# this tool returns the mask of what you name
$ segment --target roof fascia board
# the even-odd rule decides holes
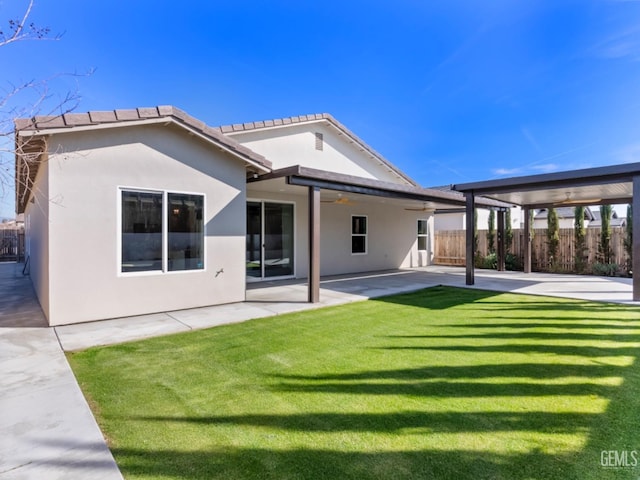
[[[453,185],[453,189],[462,192],[472,191],[477,194],[500,193],[531,190],[559,188],[571,186],[590,186],[596,184],[606,184],[632,181],[633,176],[640,174],[640,163],[631,163],[585,169],[509,178],[459,184]]]
[[[180,127],[210,144],[214,145],[224,151],[233,156],[242,160],[257,169],[264,172],[270,172],[269,168],[254,161],[244,155],[240,152],[234,150],[204,134],[189,125],[170,116],[161,117],[138,120],[105,123],[67,127],[61,127],[49,129],[38,129],[30,130],[24,129],[17,132],[19,137],[31,137],[79,132],[83,132],[117,128],[142,126],[163,124],[165,125],[172,124]]]
[[[432,198],[421,194],[389,190],[378,188],[351,184],[334,182],[327,180],[312,179],[293,175],[286,177],[288,185],[305,186],[312,186],[329,190],[342,191],[357,194],[369,195],[382,197],[406,199],[420,201],[430,201],[444,203],[448,200]]]
[[[570,204],[559,202],[561,203],[541,203],[523,204],[522,207],[525,208],[547,208],[578,207],[582,206],[587,207],[595,205],[592,199],[591,201],[579,202],[571,202]],[[629,203],[632,201],[632,197],[619,197],[607,199],[602,199],[597,202],[598,205],[611,205]],[[564,218],[570,218],[569,216]],[[592,218],[594,216],[591,214]]]
[[[295,165],[276,170],[252,179],[247,179],[249,183],[272,179],[285,177],[289,185],[306,186],[315,186],[325,189],[385,197],[401,198],[427,202],[446,203],[457,206],[465,206],[465,199],[459,194],[427,189],[364,178],[347,175]],[[509,208],[511,204],[491,199],[477,198],[478,208]]]
[[[224,135],[232,137],[244,134],[246,134],[258,131],[268,131],[281,129],[295,126],[312,124],[319,123],[329,123],[328,119],[324,118],[317,119],[294,122],[284,124],[264,126],[256,127],[245,129],[234,130],[226,132],[223,132]]]

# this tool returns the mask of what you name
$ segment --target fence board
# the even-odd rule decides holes
[[[0,262],[15,261],[20,260],[23,254],[24,234],[24,230],[19,227],[17,228],[0,228]]]
[[[465,230],[455,230],[453,231],[435,231],[434,263],[440,265],[465,265]],[[574,229],[570,228],[559,229],[560,242],[557,256],[556,271],[571,272],[575,270],[575,246]],[[548,244],[546,234],[546,229],[534,229],[532,243],[532,271],[549,271],[551,268],[548,257]],[[617,263],[622,271],[629,261],[624,245],[627,230],[623,227],[612,227],[611,245],[612,253],[612,263]],[[598,261],[598,246],[600,242],[601,228],[587,228],[585,235],[586,254],[588,267]],[[524,249],[523,230],[514,230],[512,246],[506,245],[507,250],[522,258]],[[486,231],[478,231],[478,252],[485,257],[488,253]],[[493,242],[497,247],[497,239]]]

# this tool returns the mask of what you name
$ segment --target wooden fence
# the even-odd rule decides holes
[[[453,231],[435,231],[435,248],[434,263],[441,265],[465,265],[465,231],[461,230]],[[558,249],[556,271],[570,272],[575,270],[575,249],[574,228],[559,229],[560,243]],[[535,229],[532,244],[532,271],[550,271],[546,229]],[[611,236],[612,262],[618,264],[622,270],[629,261],[624,246],[626,231],[625,227],[613,227]],[[600,242],[601,228],[587,228],[585,237],[587,265],[591,266],[598,261],[598,246]],[[507,250],[523,259],[524,234],[523,230],[513,230],[513,242],[511,248],[507,246]],[[486,229],[485,231],[478,231],[478,250],[484,257],[488,254]],[[497,239],[493,242],[497,249]]]
[[[24,254],[24,230],[19,227],[15,228],[0,228],[0,262],[15,261],[20,261]]]

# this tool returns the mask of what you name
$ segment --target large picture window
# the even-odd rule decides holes
[[[367,216],[359,216],[353,215],[351,218],[351,250],[352,254],[367,254]]]
[[[121,272],[168,271],[195,270],[204,268],[204,196],[193,194],[121,190]]]

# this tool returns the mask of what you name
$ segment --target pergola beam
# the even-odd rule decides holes
[[[632,245],[632,263],[633,285],[633,301],[640,301],[640,175],[638,175],[633,178],[633,190],[632,213],[633,244]]]

